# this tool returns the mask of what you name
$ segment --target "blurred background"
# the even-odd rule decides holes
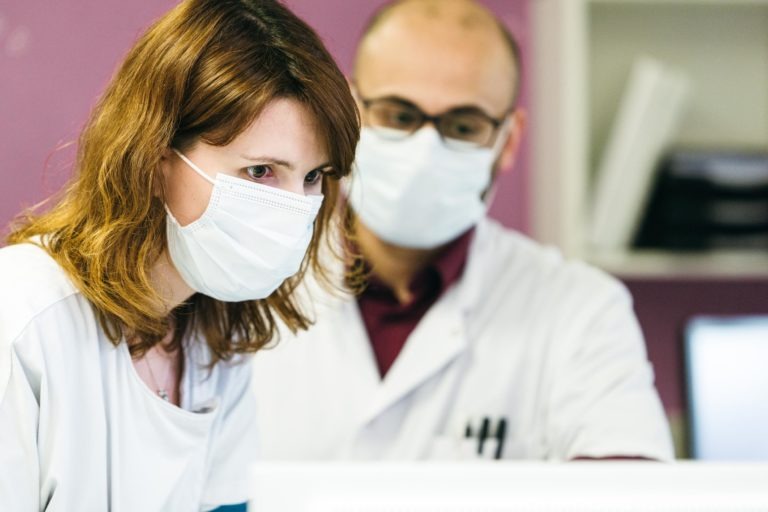
[[[643,0],[483,0],[509,27],[521,43],[524,61],[524,80],[520,106],[529,111],[530,127],[514,169],[503,175],[491,214],[502,222],[545,243],[557,245],[569,256],[588,260],[621,278],[631,290],[657,377],[657,385],[674,430],[679,457],[688,455],[687,424],[691,374],[684,363],[692,358],[684,345],[686,325],[696,315],[737,316],[768,314],[768,84],[768,2],[753,0]],[[177,2],[170,0],[59,0],[55,2],[0,0],[0,234],[4,235],[13,216],[57,191],[70,175],[76,136],[121,58],[146,26]],[[318,31],[345,72],[349,72],[357,39],[367,19],[383,0],[285,0],[288,5]],[[739,357],[721,362],[735,375],[740,366]]]

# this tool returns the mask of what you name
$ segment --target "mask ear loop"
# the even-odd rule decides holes
[[[512,123],[510,117],[507,117],[499,128],[496,140],[492,148],[494,156],[494,162],[498,159],[502,152],[505,144],[510,133]],[[494,180],[486,190],[483,196],[483,201],[485,204],[487,214],[496,196],[496,194],[498,189],[497,180]]]
[[[197,166],[190,160],[178,150],[175,148],[171,148],[178,157],[182,160],[195,172],[203,178],[210,183],[215,186],[215,181],[206,174]],[[181,228],[183,227],[178,221],[173,214],[167,204],[164,204],[164,207],[171,220]]]
[[[215,184],[215,180],[211,178],[188,158],[178,150],[175,148],[171,148],[177,155],[181,159],[194,171],[203,178],[211,184]]]
[[[496,139],[492,148],[494,156],[497,160],[504,148],[504,146],[511,131],[511,117],[508,116],[502,123],[498,129],[498,133]]]

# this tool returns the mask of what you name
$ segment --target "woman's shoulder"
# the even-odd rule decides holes
[[[9,294],[13,297],[18,297],[24,294],[32,294],[39,297],[49,298],[56,300],[79,292],[63,269],[48,253],[43,247],[34,243],[22,243],[0,248],[0,296],[5,296]]]
[[[55,260],[41,247],[32,243],[23,243],[0,248],[0,340],[13,339],[35,318],[54,306],[78,295],[78,290]]]

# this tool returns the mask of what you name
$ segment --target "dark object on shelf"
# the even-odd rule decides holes
[[[739,249],[768,249],[768,153],[715,152],[711,151],[678,151],[672,153],[662,161],[646,212],[635,240],[635,247],[674,250]]]

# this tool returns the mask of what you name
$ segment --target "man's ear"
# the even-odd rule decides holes
[[[353,96],[357,100],[358,95],[357,92],[357,88],[353,77],[349,76],[345,77],[351,92]]]
[[[358,111],[362,121],[363,107],[354,77],[347,76],[346,79],[350,89],[350,91],[357,106]]]
[[[502,173],[507,172],[511,170],[519,153],[521,141],[527,124],[527,112],[522,108],[518,108],[510,115],[508,123],[510,123],[509,134],[506,141],[499,158],[499,168]]]

